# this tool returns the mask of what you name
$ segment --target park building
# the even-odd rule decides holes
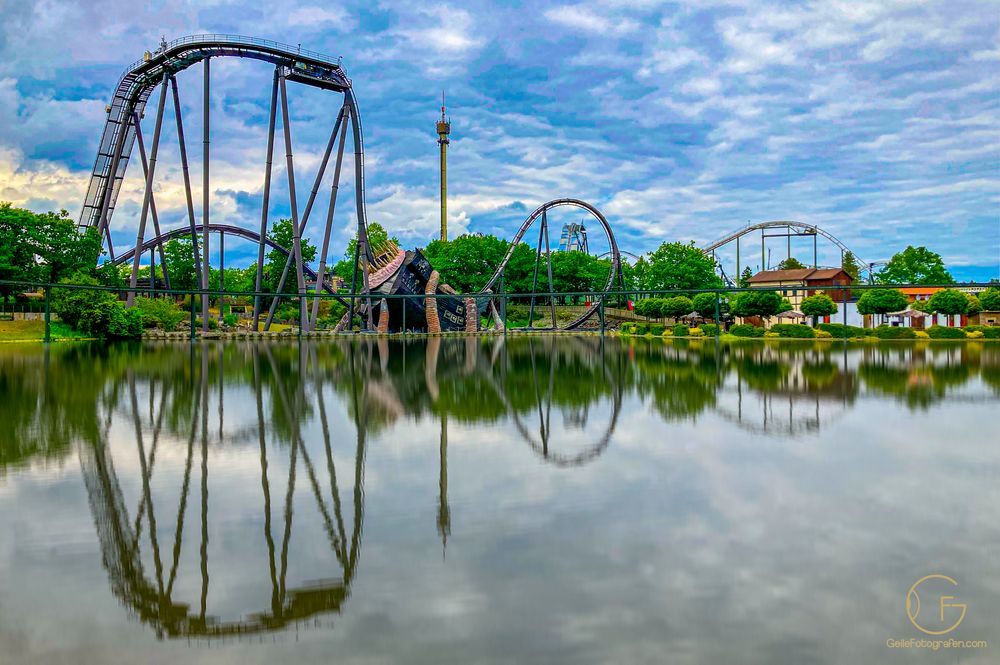
[[[765,270],[753,275],[748,281],[748,286],[755,288],[764,288],[778,291],[782,296],[786,297],[795,310],[799,312],[801,302],[804,298],[817,293],[824,293],[840,304],[850,297],[851,276],[841,268],[803,268],[799,269]],[[822,290],[816,287],[843,287]]]

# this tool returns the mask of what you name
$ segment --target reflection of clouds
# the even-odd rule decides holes
[[[214,662],[327,662],[334,652],[339,662],[523,663],[720,662],[761,663],[921,662],[926,654],[888,651],[885,638],[912,636],[901,603],[911,582],[930,571],[954,575],[971,610],[957,637],[997,642],[1000,589],[991,543],[1000,542],[995,506],[1000,505],[1000,456],[986,427],[997,403],[963,399],[991,393],[974,381],[922,411],[862,390],[852,402],[820,402],[840,414],[806,436],[773,436],[747,432],[708,408],[693,421],[665,421],[629,388],[623,399],[622,418],[607,452],[587,466],[561,470],[544,464],[525,446],[509,417],[488,425],[449,418],[448,468],[452,531],[444,559],[436,528],[440,419],[427,409],[397,418],[370,436],[365,467],[365,531],[359,570],[344,613],[276,635],[276,642],[158,643],[140,625],[128,622],[108,590],[96,547],[62,549],[57,531],[93,531],[84,493],[71,465],[55,476],[33,469],[10,474],[0,495],[0,533],[17,536],[0,538],[0,603],[21,611],[0,613],[0,642],[13,646],[14,661],[55,662],[71,653],[84,662]],[[269,605],[256,442],[233,442],[209,448],[211,611],[228,615]],[[300,466],[288,585],[329,576],[334,564],[309,487]],[[152,487],[163,539],[170,540],[187,439],[172,435],[160,441]],[[135,507],[142,488],[133,437],[123,412],[114,419],[110,443],[128,507]],[[325,394],[338,471],[353,469],[350,396],[330,385]],[[226,385],[226,432],[238,433],[255,420],[253,391]],[[176,596],[198,599],[198,519],[188,520],[181,566],[195,577],[179,578]],[[286,488],[289,446],[271,444],[272,511]],[[301,433],[315,465],[321,460],[322,435],[315,411]],[[591,402],[588,432],[611,411],[610,394]],[[720,406],[733,399],[732,375],[719,388]],[[962,654],[967,662],[990,662],[995,652]],[[218,404],[209,402],[210,432]],[[441,362],[439,379],[451,365]]]

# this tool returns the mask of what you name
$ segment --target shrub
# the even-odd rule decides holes
[[[646,335],[649,331],[649,325],[646,323],[633,323],[633,333],[636,335]]]
[[[705,336],[714,337],[719,333],[719,326],[716,324],[703,324],[699,327]]]
[[[928,328],[926,332],[931,339],[965,339],[966,337],[965,331],[959,328],[953,328],[935,325]]]
[[[223,316],[223,322],[225,326],[230,327],[234,327],[237,325],[238,319],[236,315],[231,313],[228,313]]]
[[[732,326],[729,331],[729,333],[737,337],[754,338],[764,337],[764,328],[758,328],[749,324],[738,324]]]
[[[127,311],[117,299],[113,292],[97,290],[75,290],[55,288],[53,294],[52,309],[64,323],[79,331],[92,336],[111,339],[140,337],[142,333],[142,313],[136,309]],[[97,285],[98,281],[80,272],[60,282],[70,284]]]
[[[967,338],[974,339],[982,339],[984,336],[983,331],[967,331],[965,334]]]
[[[927,332],[922,330],[914,330],[914,332],[915,338],[920,339],[929,339],[929,336]]]
[[[631,323],[624,323],[619,326],[619,333],[626,335],[630,335],[634,334],[635,324]]]
[[[816,325],[817,331],[824,331],[829,333],[836,338],[858,338],[865,337],[867,333],[866,329],[860,327],[834,323],[824,323]]]
[[[166,298],[136,297],[135,302],[135,308],[142,313],[144,326],[148,328],[161,328],[166,331],[173,331],[179,323],[187,317],[187,313],[182,311],[173,300]]]
[[[1000,326],[969,325],[964,327],[965,332],[982,332],[985,339],[1000,339]]]
[[[833,336],[831,333],[825,330],[817,329],[815,332],[815,338],[832,338]]]
[[[883,325],[870,331],[871,335],[879,339],[915,339],[916,337],[914,330],[907,327],[894,327]]]
[[[218,329],[218,321],[212,317],[208,322],[208,328],[213,331]],[[195,327],[200,329],[202,326],[202,320],[200,317],[195,319]]]
[[[779,338],[780,336],[781,335],[777,332],[771,331],[766,331],[763,336],[766,338]]]
[[[706,332],[701,328],[690,328],[688,334],[689,336],[694,337],[704,337]]]
[[[789,323],[787,324],[776,324],[771,327],[769,332],[775,333],[779,336],[785,338],[810,339],[815,336],[814,330],[809,326],[802,324]]]
[[[662,334],[664,337],[673,335],[673,332],[671,328],[667,327],[668,328],[665,328]]]
[[[689,336],[690,330],[688,326],[684,324],[677,324],[672,327],[672,334],[675,336]]]
[[[655,323],[650,325],[650,333],[655,336],[662,336],[663,333],[666,327],[664,324]]]

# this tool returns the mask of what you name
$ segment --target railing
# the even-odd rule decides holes
[[[262,46],[295,53],[309,58],[327,63],[332,66],[341,66],[337,59],[316,51],[301,48],[301,45],[294,46],[276,41],[261,38],[230,34],[200,34],[198,35],[189,35],[172,40],[164,46],[159,46],[156,51],[152,51],[154,56],[159,53],[173,48],[180,45],[207,42],[220,42],[233,45],[245,45]],[[128,66],[122,73],[122,78],[145,62],[144,58],[136,61]]]
[[[711,288],[705,289],[638,290],[514,293],[482,294],[385,294],[374,292],[370,294],[329,293],[279,294],[281,299],[298,302],[300,322],[314,299],[325,300],[343,299],[351,302],[350,309],[358,318],[357,307],[367,302],[399,300],[425,303],[427,299],[473,299],[479,302],[491,300],[500,302],[503,334],[520,331],[546,331],[552,328],[533,328],[532,323],[541,319],[537,316],[524,327],[512,328],[508,326],[506,312],[509,304],[526,304],[532,300],[546,302],[550,299],[560,299],[564,302],[574,299],[598,304],[599,333],[603,335],[606,330],[606,308],[620,307],[630,302],[644,298],[711,293],[716,295],[714,316],[706,317],[718,320],[726,313],[721,310],[722,296],[751,291],[776,291],[771,288]],[[113,286],[0,280],[0,286],[13,290],[41,290],[45,293],[42,305],[45,322],[45,341],[50,342],[50,318],[52,289],[112,292],[121,295],[129,292],[151,296],[191,296],[190,319],[190,339],[196,339],[194,296],[223,299],[228,298],[274,298],[276,293],[261,291],[207,290],[189,290],[148,287]],[[852,292],[906,288],[915,285],[827,285],[803,287],[795,290],[813,292],[838,291],[842,297],[835,300],[842,305],[840,312],[846,325],[847,307]],[[916,285],[925,288],[971,289],[997,287],[995,283],[965,283],[961,284]],[[407,330],[404,309],[401,334],[422,334],[417,330]],[[580,304],[568,303],[559,307],[579,308]],[[300,337],[303,332],[301,325],[293,326]],[[375,332],[364,328],[365,322],[362,316],[361,332]]]

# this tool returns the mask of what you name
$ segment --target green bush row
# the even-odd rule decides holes
[[[764,328],[759,328],[749,324],[737,324],[730,327],[729,333],[737,337],[754,338],[764,337]]]
[[[821,323],[816,326],[817,330],[822,330],[830,333],[833,338],[862,338],[868,335],[868,331],[865,328],[835,323]]]
[[[875,337],[879,339],[915,339],[917,336],[914,329],[907,327],[894,327],[885,325],[881,325],[868,331],[869,336]],[[962,336],[964,337],[964,332]]]
[[[806,339],[810,339],[815,337],[815,333],[811,327],[805,324],[790,323],[786,324],[773,324],[768,332],[777,333],[779,337],[785,338]]]
[[[718,334],[719,330],[718,331],[719,326],[716,324],[711,324],[705,323],[700,326],[700,328],[706,337],[714,337]]]
[[[964,327],[964,330],[968,332],[974,332],[978,331],[983,333],[983,337],[987,339],[1000,339],[1000,326],[969,325]]]
[[[936,325],[929,328],[925,331],[931,339],[966,339],[966,332],[962,329]]]

